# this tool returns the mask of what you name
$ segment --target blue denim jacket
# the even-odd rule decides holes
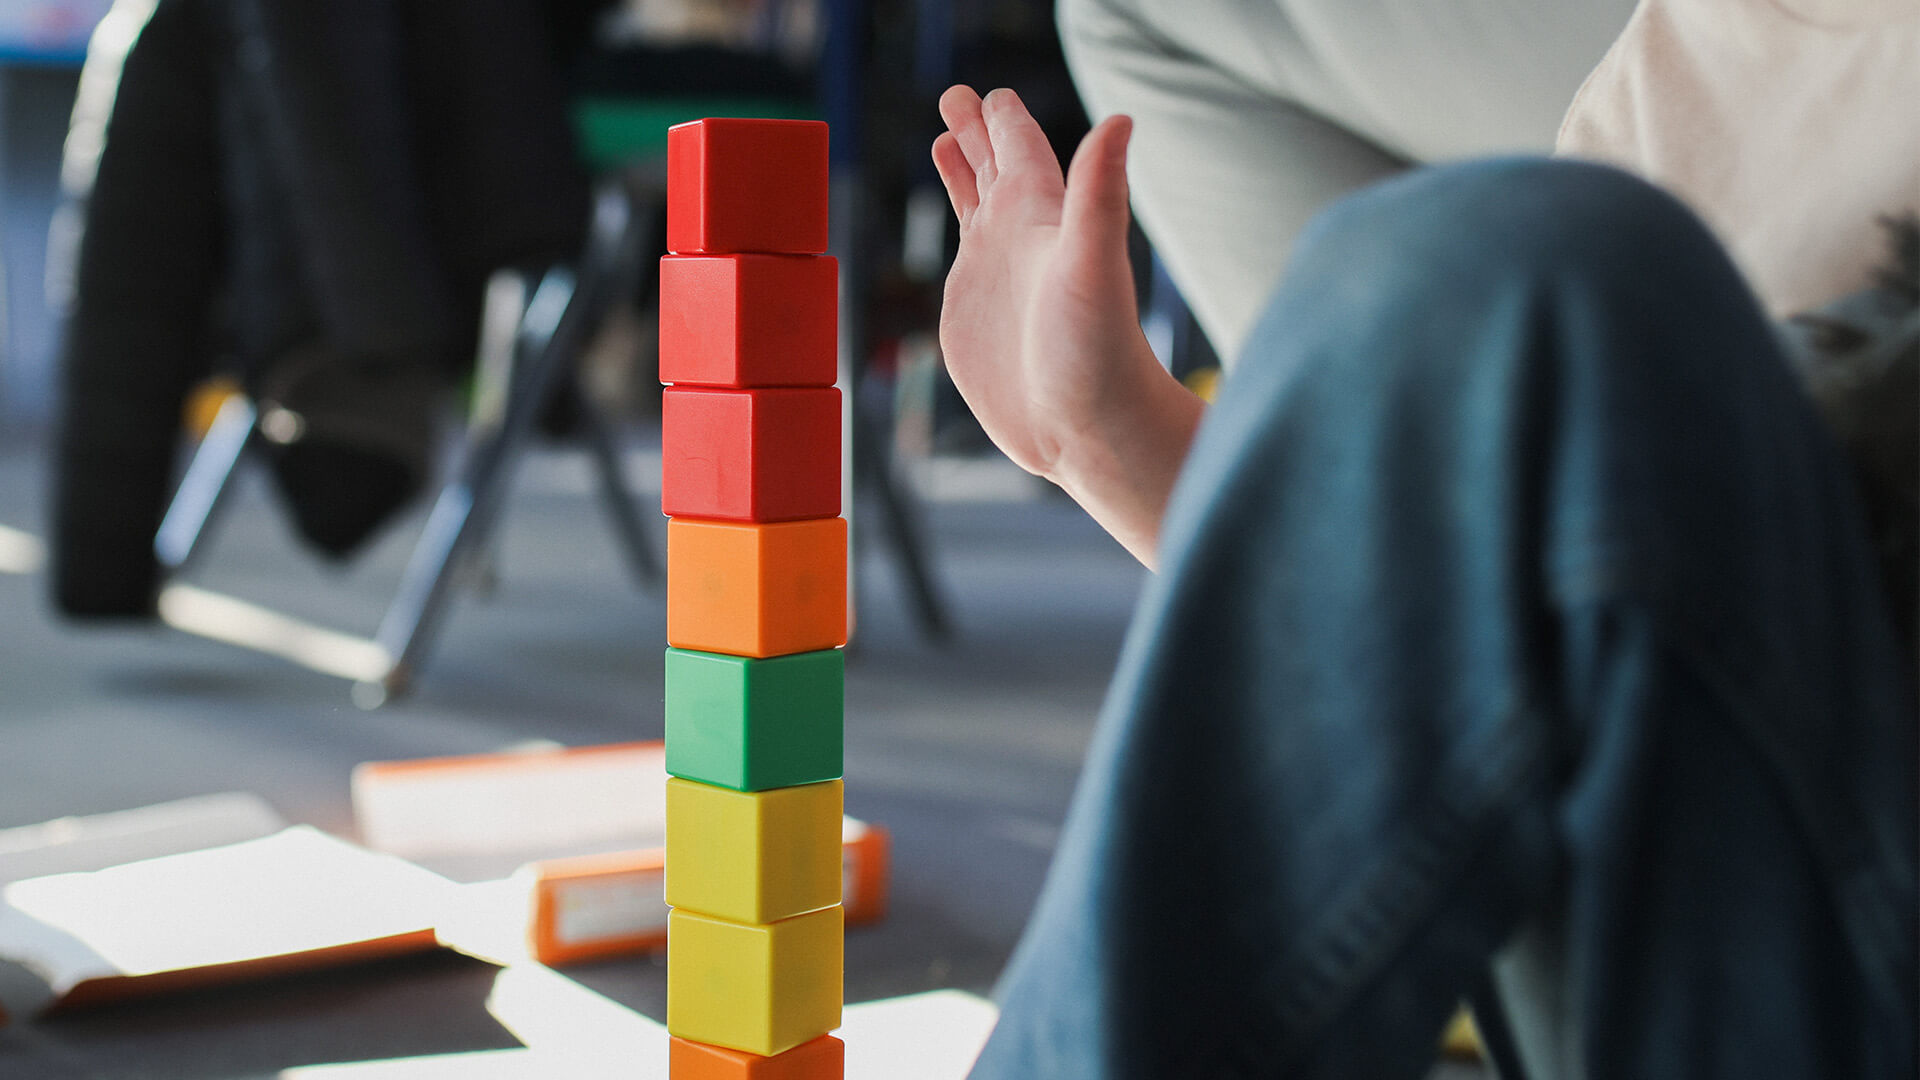
[[[1163,569],[1141,601],[1044,893],[1002,985],[1002,1019],[973,1073],[976,1078],[1422,1077],[1454,1003],[1472,997],[1507,1066],[1538,1080],[1562,1078],[1911,1078],[1915,1064],[1915,700],[1843,463],[1795,382],[1757,305],[1709,234],[1675,202],[1617,171],[1572,163],[1503,160],[1426,170],[1350,198],[1316,222],[1195,444],[1162,529]]]

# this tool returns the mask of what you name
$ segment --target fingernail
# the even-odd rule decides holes
[[[992,108],[997,110],[1005,104],[1007,98],[1011,95],[1011,91],[1005,88],[997,88],[989,92],[983,102],[983,108]]]

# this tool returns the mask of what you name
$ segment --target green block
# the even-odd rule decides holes
[[[667,772],[677,777],[742,791],[757,791],[839,779],[843,771],[844,660],[838,649],[760,659],[670,648],[665,661],[665,728]]]

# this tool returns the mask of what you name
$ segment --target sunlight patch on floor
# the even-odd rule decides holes
[[[0,526],[0,573],[25,575],[39,572],[45,564],[45,547],[41,540],[29,533],[6,526]]]
[[[550,1080],[646,1080],[666,1077],[667,1033],[661,1024],[613,1001],[551,969],[533,965],[513,965],[499,974],[487,1008],[502,1024],[528,1045],[524,1048],[293,1068],[281,1071],[280,1080]],[[997,1017],[992,1003],[960,990],[944,990],[848,1006],[838,1036],[847,1043],[846,1080],[963,1080]]]
[[[161,620],[169,626],[206,638],[273,655],[320,673],[356,681],[377,682],[389,673],[393,663],[386,650],[373,641],[327,629],[240,599],[190,585],[178,584],[163,587],[157,603]]]

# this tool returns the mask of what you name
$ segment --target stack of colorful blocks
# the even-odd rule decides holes
[[[829,1032],[840,1024],[843,980],[842,827],[843,662],[846,637],[847,529],[841,513],[841,402],[836,375],[837,267],[827,248],[827,129],[818,122],[711,118],[674,127],[669,134],[668,250],[661,264],[660,371],[664,383],[662,505],[669,517],[666,688],[667,840],[670,1072],[674,1080],[816,1080],[842,1077],[844,1048]]]

